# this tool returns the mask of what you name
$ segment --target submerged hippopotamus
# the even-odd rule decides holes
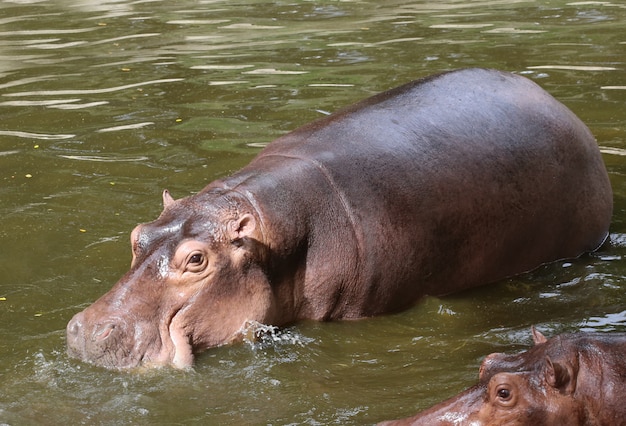
[[[557,336],[548,340],[533,328],[532,332],[535,346],[526,352],[514,355],[495,353],[485,358],[479,370],[479,383],[456,396],[410,418],[380,423],[384,426],[497,426],[503,425],[532,426],[544,425],[557,426],[613,426],[626,425],[626,404],[622,401],[626,391],[626,334],[581,333]]]
[[[405,309],[425,295],[441,295],[496,281],[558,259],[573,258],[599,247],[607,237],[612,210],[612,191],[597,144],[587,127],[569,110],[530,80],[510,73],[481,69],[466,69],[433,76],[387,91],[305,126],[272,142],[247,166],[231,176],[214,182],[195,195],[175,201],[166,190],[163,195],[164,210],[156,221],[137,226],[131,234],[133,260],[130,269],[110,291],[72,319],[66,328],[69,355],[107,367],[134,367],[142,364],[190,367],[197,352],[241,339],[243,325],[250,321],[280,326],[302,319],[328,320],[366,317]]]

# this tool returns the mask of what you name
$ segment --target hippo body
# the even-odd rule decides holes
[[[425,295],[441,295],[496,281],[558,259],[573,258],[599,247],[607,237],[612,210],[612,191],[596,142],[587,127],[568,109],[527,78],[493,70],[467,69],[421,79],[375,96],[301,128],[272,142],[247,166],[232,176],[213,182],[197,194],[177,201],[164,191],[164,210],[156,221],[136,227],[131,236],[133,259],[131,268],[110,291],[70,321],[66,330],[69,355],[109,367],[129,367],[141,364],[171,364],[181,367],[190,365],[196,352],[240,339],[242,325],[250,320],[279,326],[301,319],[328,320],[365,317],[403,310]]]
[[[492,354],[485,358],[479,371],[479,383],[456,396],[410,418],[380,423],[380,426],[535,426],[541,425],[560,426],[626,426],[626,405],[623,401],[626,389],[626,334],[582,333],[557,336],[548,340],[540,333],[533,329],[535,346],[526,352],[514,355]]]

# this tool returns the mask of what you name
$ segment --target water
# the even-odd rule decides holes
[[[0,2],[0,337],[0,424],[210,424],[287,425],[365,424],[414,413],[474,383],[481,358],[492,351],[519,351],[531,345],[529,326],[535,324],[547,335],[576,330],[625,331],[626,225],[624,221],[626,186],[624,35],[625,6],[616,1],[346,1],[160,1],[17,0]],[[445,298],[428,298],[406,313],[367,320],[321,324],[307,321],[270,334],[269,340],[215,349],[200,356],[194,371],[160,370],[133,374],[107,371],[66,358],[63,328],[71,316],[108,290],[130,264],[129,233],[136,224],[154,219],[160,211],[160,192],[167,187],[177,198],[198,191],[207,183],[245,165],[265,143],[298,126],[372,94],[431,73],[468,66],[492,67],[518,72],[534,80],[577,113],[589,125],[600,144],[616,195],[611,247],[573,262],[560,262],[501,283]]]

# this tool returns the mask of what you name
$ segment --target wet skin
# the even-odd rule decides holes
[[[249,320],[279,326],[303,319],[328,320],[359,318],[404,310],[426,295],[442,295],[488,283],[532,269],[544,263],[595,250],[606,239],[612,211],[612,191],[596,142],[587,127],[568,109],[527,78],[493,70],[469,69],[428,77],[375,96],[301,128],[272,142],[246,167],[227,178],[213,182],[197,194],[176,201],[165,191],[163,212],[156,221],[138,226],[131,234],[133,260],[130,269],[110,291],[72,319],[66,328],[69,355],[107,368],[165,365],[189,368],[198,352],[241,339],[242,329]]]
[[[623,403],[623,396],[626,391],[626,334],[585,333],[557,336],[548,340],[540,333],[533,329],[535,346],[526,352],[514,355],[494,353],[485,358],[480,368],[478,384],[456,396],[410,418],[380,423],[381,426],[494,426],[498,425],[533,426],[543,425],[550,426],[613,426],[626,425],[626,407]]]

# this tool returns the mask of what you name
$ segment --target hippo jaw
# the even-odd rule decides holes
[[[69,356],[102,367],[116,369],[131,369],[139,367],[164,367],[169,366],[179,369],[188,369],[193,366],[196,353],[206,348],[194,348],[191,338],[185,330],[184,323],[184,313],[176,313],[169,323],[165,323],[158,327],[159,331],[153,332],[154,328],[144,322],[130,327],[125,320],[118,318],[111,318],[103,324],[95,324],[91,331],[84,330],[86,321],[85,317],[89,312],[82,311],[75,315],[67,326],[67,352]],[[219,346],[242,340],[246,328],[250,321],[245,320],[239,329],[220,343],[216,343],[212,346]],[[128,340],[132,336],[132,344],[121,339]]]
[[[484,426],[485,424],[476,418],[476,408],[481,404],[485,390],[485,386],[477,385],[450,399],[442,402],[410,418],[379,423],[379,426],[434,426]]]

